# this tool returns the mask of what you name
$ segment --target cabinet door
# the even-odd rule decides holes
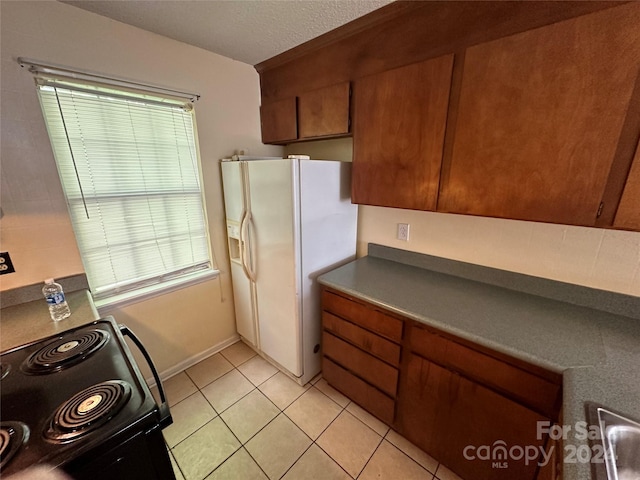
[[[293,141],[297,139],[297,99],[292,97],[264,104],[260,108],[262,135],[262,139],[263,143],[285,143],[288,141]]]
[[[639,143],[629,174],[615,218],[614,226],[618,228],[640,231],[640,143]]]
[[[345,135],[349,133],[350,83],[346,82],[340,84],[327,87],[299,95],[298,99],[299,139],[306,139],[318,137]]]
[[[630,102],[640,63],[640,3],[630,4],[543,27],[469,48],[465,56],[451,159],[444,164],[438,211],[581,225],[594,225]]]
[[[537,421],[545,421],[544,417],[488,389],[420,357],[410,353],[407,373],[400,399],[401,433],[463,478],[478,480],[533,480],[538,467],[537,460],[527,462],[510,458],[498,447],[502,445],[509,449],[514,446],[538,448],[544,444],[544,439],[537,439]],[[489,459],[479,459],[488,451]],[[486,452],[477,448],[487,446]]]
[[[453,54],[433,59],[370,76],[356,81],[354,85],[354,135],[352,201],[356,203],[423,210],[434,210],[436,205],[453,62]]]
[[[544,464],[544,460],[537,473],[536,480],[561,480],[561,467],[560,462],[562,459],[562,446],[559,440],[553,440],[547,437],[547,444],[545,450],[545,456],[548,460]],[[558,428],[557,424],[554,428]]]

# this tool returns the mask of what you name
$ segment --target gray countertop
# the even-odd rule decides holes
[[[100,318],[92,299],[90,292],[86,289],[67,293],[66,298],[72,314],[67,318],[58,322],[51,321],[47,304],[43,298],[0,309],[0,352],[43,338],[89,323]]]
[[[595,402],[636,419],[640,418],[640,318],[640,299],[482,267],[375,246],[370,246],[369,255],[320,276],[320,283],[422,323],[495,350],[563,374],[563,424],[573,426],[579,421],[585,421],[585,402]],[[564,463],[565,480],[591,480],[590,463]],[[590,299],[603,299],[602,303],[613,305],[606,312],[586,305]],[[564,442],[565,449],[584,443],[570,435]],[[580,297],[586,299],[581,305],[560,300],[565,291],[569,300]],[[507,288],[501,278],[511,278],[515,289]],[[540,291],[553,291],[553,298],[541,296]],[[630,316],[611,312],[622,309]],[[529,285],[536,294],[526,292]]]

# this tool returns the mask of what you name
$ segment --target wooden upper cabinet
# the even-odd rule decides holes
[[[440,57],[362,78],[354,83],[354,146],[352,174],[352,201],[356,203],[422,210],[434,210],[436,205],[453,62],[453,54]]]
[[[616,215],[614,223],[614,227],[624,229],[640,231],[640,144],[639,142],[635,155]]]
[[[625,5],[546,26],[468,48],[465,55],[455,128],[450,158],[445,158],[437,211],[580,225],[594,225],[603,195],[628,113],[640,64],[640,2]]]
[[[348,135],[350,127],[350,82],[346,82],[301,94],[297,97],[292,97],[273,101],[263,104],[260,110],[261,116],[262,138],[263,143],[272,143],[279,144],[324,137],[336,137]]]
[[[299,95],[298,101],[299,139],[307,139],[319,137],[345,135],[349,134],[350,122],[350,86],[349,82],[342,83]]]
[[[294,96],[286,99],[278,100],[261,105],[260,110],[262,133],[262,143],[285,143],[297,139],[298,134],[297,115],[297,100]]]

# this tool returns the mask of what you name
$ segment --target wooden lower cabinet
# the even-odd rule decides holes
[[[435,364],[417,355],[410,354],[403,391],[400,396],[400,430],[405,437],[449,467],[464,479],[475,480],[503,479],[534,480],[538,469],[538,459],[516,461],[504,452],[508,449],[518,446],[532,451],[536,447],[538,454],[544,445],[544,439],[536,439],[537,423],[548,419],[505,397],[456,373]]]
[[[545,448],[548,461],[540,466],[536,479],[537,480],[560,480],[562,472],[561,466],[562,456],[562,446],[560,440],[553,440],[547,437],[547,444]]]
[[[466,480],[555,480],[560,478],[558,463],[554,461],[543,468],[538,465],[544,450],[552,446],[548,438],[537,438],[537,421],[558,422],[561,402],[561,376],[439,331],[409,319],[403,318],[362,301],[326,288],[322,294],[323,342],[323,376],[328,383]]]

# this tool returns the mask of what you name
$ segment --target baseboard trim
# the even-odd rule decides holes
[[[174,376],[182,372],[188,368],[217,353],[231,345],[240,341],[240,337],[237,334],[197,354],[182,361],[170,368],[159,373],[161,380],[165,381]],[[145,379],[149,387],[152,388],[156,386],[155,379],[153,377]]]

